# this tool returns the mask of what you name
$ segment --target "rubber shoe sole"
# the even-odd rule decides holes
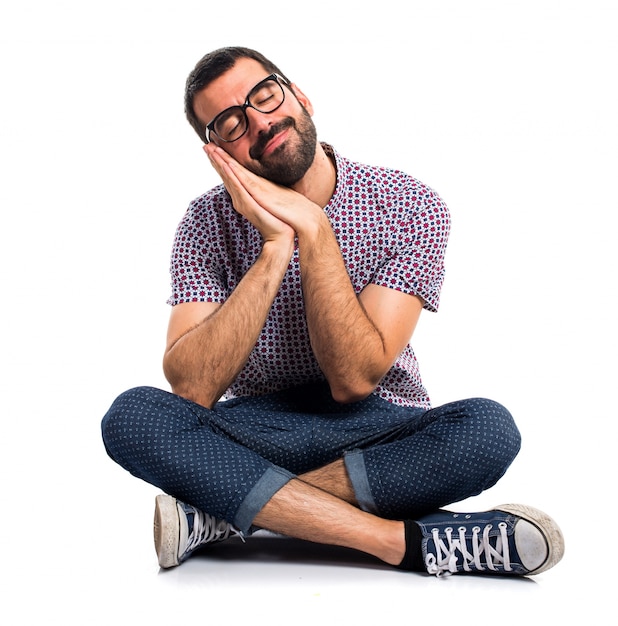
[[[516,504],[504,504],[493,508],[497,510],[513,514],[532,525],[535,530],[527,531],[525,524],[518,530],[519,522],[515,529],[515,540],[520,557],[524,566],[528,567],[527,562],[531,568],[527,575],[536,575],[553,567],[563,558],[565,546],[563,534],[554,520],[544,512],[528,505]],[[529,543],[534,541],[533,534],[538,538],[538,532],[542,535],[546,548],[545,558],[540,563],[535,561],[535,555],[539,554],[538,547]]]
[[[180,537],[180,520],[177,506],[176,499],[168,495],[163,494],[157,496],[155,500],[154,529],[154,542],[159,564],[161,568],[169,568],[179,565],[179,560],[178,556]]]

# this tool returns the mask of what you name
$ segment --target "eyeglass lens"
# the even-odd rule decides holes
[[[283,103],[284,98],[284,94],[282,86],[273,77],[261,82],[252,90],[247,99],[247,104],[242,107],[240,106],[232,107],[219,115],[215,121],[214,128],[215,133],[222,139],[228,142],[233,141],[241,136],[245,131],[247,127],[247,120],[245,109],[248,105],[262,113],[271,113]]]

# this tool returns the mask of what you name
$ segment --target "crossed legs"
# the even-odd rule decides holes
[[[328,396],[313,388],[294,390],[263,397],[230,401],[215,412],[163,391],[139,387],[118,397],[103,420],[103,436],[109,455],[130,472],[200,510],[227,521],[245,533],[251,525],[301,539],[360,550],[393,565],[399,565],[406,554],[406,521],[479,492],[495,483],[516,455],[520,437],[510,415],[501,405],[480,399],[463,401],[428,411],[395,407],[375,396],[356,406],[328,404]]]
[[[322,468],[302,475],[283,486],[260,511],[254,521],[255,525],[281,534],[315,542],[352,548],[372,555],[392,565],[400,565],[405,553],[404,522],[384,519],[361,510],[357,506],[353,489],[342,459]]]

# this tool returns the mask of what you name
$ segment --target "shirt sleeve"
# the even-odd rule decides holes
[[[218,242],[217,230],[212,223],[209,223],[208,198],[204,196],[191,203],[176,231],[170,261],[171,294],[167,301],[171,305],[189,302],[224,302],[228,295],[225,275],[222,269],[222,264],[216,261],[217,252],[221,247]]]
[[[450,230],[450,216],[447,206],[439,196],[429,188],[417,191],[404,201],[405,210],[401,212],[397,226],[397,241],[384,263],[376,270],[372,283],[421,297],[424,301],[424,308],[434,312],[438,310],[441,290],[445,273],[444,259]]]

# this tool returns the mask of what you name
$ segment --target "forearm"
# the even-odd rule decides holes
[[[333,397],[343,403],[367,396],[376,386],[393,361],[393,349],[386,351],[383,337],[364,310],[352,286],[330,223],[322,208],[324,197],[320,204],[312,194],[309,186],[303,191],[282,187],[257,176],[241,166],[219,148],[210,148],[209,153],[235,202],[235,207],[263,233],[271,231],[278,233],[285,224],[298,236],[302,284],[307,321],[312,348],[320,366],[330,385]],[[332,177],[333,189],[335,181],[335,170],[323,151],[321,176]]]
[[[323,372],[329,383],[333,397],[342,402],[354,401],[366,396],[374,389],[390,365],[386,360],[386,352],[382,335],[365,312],[354,290],[346,269],[335,237],[329,224],[325,221],[312,231],[299,236],[300,259],[304,297],[308,327],[313,351]]]
[[[212,407],[234,380],[246,362],[259,336],[288,265],[291,252],[286,246],[265,244],[261,254],[230,296],[216,311],[177,339],[167,350],[164,359],[164,372],[175,393],[205,406]]]

